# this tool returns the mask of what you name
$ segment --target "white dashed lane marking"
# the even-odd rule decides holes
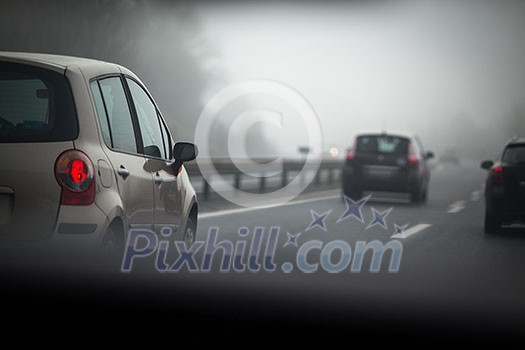
[[[198,219],[204,219],[214,217],[248,212],[279,207],[291,206],[301,204],[332,199],[337,198],[341,198],[341,193],[336,195],[332,195],[321,197],[317,197],[306,199],[301,200],[297,200],[282,204],[272,204],[254,207],[245,208],[241,208],[211,212],[199,214]]]
[[[450,205],[448,210],[447,213],[452,213],[454,214],[459,212],[466,208],[466,201],[462,200],[455,202]]]
[[[475,202],[479,200],[481,197],[481,192],[480,190],[476,190],[471,193],[471,199],[470,197],[471,202]]]
[[[433,226],[430,224],[418,224],[404,231],[403,234],[396,234],[391,236],[391,238],[401,239],[405,239],[418,233],[426,229],[431,226]]]

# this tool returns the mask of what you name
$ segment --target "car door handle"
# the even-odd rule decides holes
[[[163,182],[163,178],[157,173],[154,177],[154,183],[158,185],[162,184]]]
[[[129,169],[128,171],[125,167],[121,165],[117,170],[118,171],[116,172],[124,178],[128,177],[130,174]]]

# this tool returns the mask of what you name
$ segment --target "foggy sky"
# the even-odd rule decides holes
[[[257,3],[221,2],[199,4],[196,13],[200,16],[204,37],[218,49],[220,55],[207,61],[210,68],[224,71],[223,80],[213,81],[205,99],[228,83],[251,78],[271,78],[287,83],[305,95],[315,108],[322,123],[325,143],[335,144],[342,148],[349,146],[353,135],[362,129],[378,128],[411,130],[420,134],[426,147],[439,151],[448,148],[457,148],[460,154],[477,157],[490,153],[514,133],[524,132],[513,125],[524,119],[525,91],[525,3],[505,1],[376,1],[347,3]],[[285,134],[289,138],[288,147],[299,134],[290,129]]]
[[[525,1],[417,1],[289,2],[197,1],[189,3],[135,0],[112,1],[22,0],[17,2],[0,0],[0,50],[42,52],[89,57],[119,63],[133,70],[144,80],[156,99],[177,141],[192,140],[199,115],[215,93],[232,83],[252,78],[275,79],[293,87],[303,95],[315,109],[321,122],[325,145],[336,146],[342,150],[351,145],[353,136],[362,129],[408,130],[420,134],[426,148],[439,152],[454,147],[460,154],[474,159],[492,157],[512,135],[525,133]],[[305,143],[305,128],[289,117],[281,130],[260,124],[242,135],[256,156],[281,154],[287,157],[298,156],[296,147]],[[212,136],[217,154],[225,154],[230,117],[219,121]]]

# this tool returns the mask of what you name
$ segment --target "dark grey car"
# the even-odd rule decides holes
[[[406,133],[392,133],[381,132],[377,133],[364,133],[357,136],[353,146],[348,152],[343,170],[343,193],[351,198],[359,199],[364,191],[406,192],[410,194],[411,202],[426,202],[430,176],[430,170],[427,161],[434,156],[432,152],[425,152],[421,142],[417,136]]]

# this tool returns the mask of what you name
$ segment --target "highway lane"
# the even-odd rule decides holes
[[[280,233],[275,250],[275,272],[268,272],[262,266],[257,274],[246,268],[244,272],[218,272],[223,255],[218,251],[209,272],[188,273],[185,265],[179,272],[159,272],[154,269],[154,259],[138,259],[131,274],[88,270],[79,271],[74,265],[66,266],[60,271],[17,269],[3,266],[4,293],[10,302],[4,305],[7,315],[26,319],[18,310],[34,310],[41,315],[63,313],[81,323],[80,317],[70,316],[71,309],[77,315],[112,313],[103,322],[125,322],[142,314],[146,314],[145,320],[157,317],[167,318],[176,328],[202,332],[212,329],[235,330],[252,330],[255,326],[284,332],[291,325],[299,325],[313,332],[340,330],[393,333],[410,337],[419,334],[474,336],[521,334],[525,331],[525,274],[521,271],[525,261],[525,230],[521,228],[506,228],[499,235],[487,236],[482,231],[483,202],[480,192],[485,173],[474,163],[457,166],[440,166],[433,172],[428,204],[410,204],[405,198],[373,194],[362,208],[362,222],[353,216],[340,220],[347,207],[338,190],[310,192],[283,206],[254,209],[238,209],[230,207],[223,211],[200,213],[197,240],[204,240],[211,226],[219,229],[218,240],[230,240],[234,246],[245,240],[248,252],[256,226],[265,229],[261,247],[263,252],[270,227],[279,227]],[[338,273],[328,273],[319,264],[316,273],[304,273],[299,268],[296,259],[300,246],[317,239],[325,247],[335,241],[345,242],[355,254],[358,242],[399,242],[403,249],[398,273],[388,273],[391,252],[385,253],[378,273],[369,272],[372,253],[365,254],[360,272],[349,272],[350,266]],[[327,231],[316,225],[307,230],[314,218],[311,211],[319,215],[328,213],[324,222]],[[384,219],[385,228],[378,224],[372,226],[374,209],[377,214],[390,210]],[[313,249],[307,254],[307,261],[312,264],[321,262],[319,250]],[[406,226],[405,237],[393,236],[396,225]],[[172,246],[167,260],[172,263],[181,256]],[[204,246],[194,257],[198,265],[202,268]],[[289,242],[287,232],[296,236],[297,247]],[[248,228],[248,234],[242,237],[237,231],[242,227]],[[331,261],[335,264],[342,256],[335,251]],[[292,271],[284,272],[282,266],[292,266]],[[264,263],[260,256],[256,262]]]
[[[199,221],[198,239],[205,237],[210,227],[219,227],[221,239],[236,241],[241,240],[237,230],[244,225],[252,233],[255,227],[265,227],[267,233],[271,226],[280,227],[280,238],[276,250],[276,270],[273,274],[266,271],[223,274],[216,273],[207,280],[222,284],[231,284],[237,291],[257,287],[258,293],[275,296],[284,291],[291,295],[301,295],[304,300],[326,306],[326,299],[342,300],[351,309],[356,305],[348,300],[367,300],[364,304],[372,307],[376,303],[394,304],[405,310],[432,313],[446,312],[446,321],[464,318],[465,323],[494,321],[496,327],[518,320],[525,326],[525,275],[522,270],[525,263],[525,230],[519,227],[505,228],[500,235],[488,236],[482,232],[483,212],[482,185],[485,174],[474,162],[458,166],[440,166],[433,174],[428,203],[423,205],[410,204],[401,197],[395,199],[374,194],[362,208],[363,222],[353,217],[338,222],[347,207],[335,191],[323,194],[325,198],[300,199],[285,206],[252,210],[227,211],[223,213],[205,214]],[[326,273],[319,265],[317,273],[306,274],[297,268],[296,258],[299,247],[310,240],[320,240],[324,246],[335,239],[347,242],[354,250],[357,242],[378,240],[384,243],[394,240],[402,243],[403,250],[399,273],[387,272],[390,255],[386,254],[379,273],[369,273],[371,254],[363,260],[363,267],[360,273],[350,273],[348,268],[336,274]],[[313,219],[311,210],[320,215],[326,213],[326,231],[318,226],[307,230]],[[380,212],[390,211],[385,218],[386,228],[377,224],[367,229],[374,219],[373,210]],[[407,237],[395,236],[395,225],[408,225],[406,229]],[[319,250],[312,250],[307,257],[310,263],[320,262]],[[297,239],[298,247],[288,243],[287,233],[294,235],[300,233]],[[284,263],[295,268],[291,273],[282,272]],[[217,255],[213,267],[219,266],[222,255]],[[336,253],[331,259],[336,262],[342,257]],[[336,308],[344,307],[339,303]]]

